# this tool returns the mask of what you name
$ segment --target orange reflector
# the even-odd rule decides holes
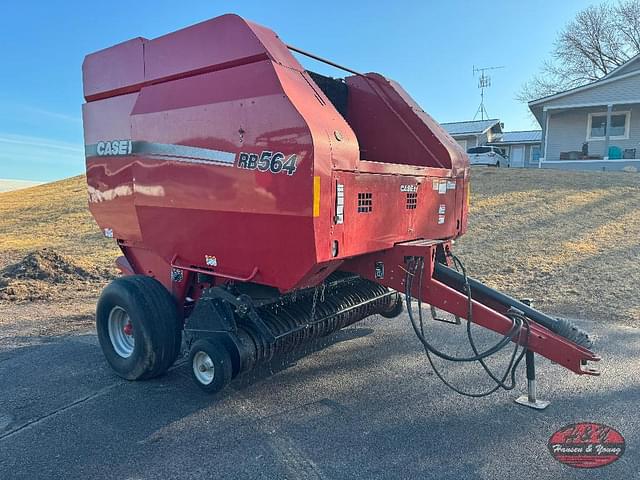
[[[320,217],[320,176],[314,176],[313,189],[313,217]]]

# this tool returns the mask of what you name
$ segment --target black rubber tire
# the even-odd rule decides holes
[[[233,369],[231,357],[226,347],[218,341],[213,339],[202,339],[195,342],[190,350],[189,361],[191,376],[195,383],[204,391],[212,394],[218,392],[228,385],[232,378],[232,371]],[[198,352],[203,352],[207,354],[212,361],[214,372],[213,380],[209,383],[204,383],[196,376],[194,362],[194,358]]]
[[[386,318],[392,319],[398,317],[404,310],[404,302],[400,294],[396,292],[395,296],[390,297],[394,298],[392,306],[387,310],[379,313],[380,315]]]
[[[180,351],[182,331],[174,299],[164,286],[155,279],[142,275],[118,277],[103,290],[97,306],[96,325],[99,342],[108,363],[119,376],[128,380],[149,379],[163,374],[175,361]],[[132,354],[127,359],[116,352],[109,336],[108,323],[110,312],[117,306],[125,310],[131,321],[135,343]]]

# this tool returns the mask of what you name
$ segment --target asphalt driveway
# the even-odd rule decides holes
[[[597,352],[603,356],[601,377],[577,376],[545,360],[538,362],[539,394],[553,403],[545,412],[534,411],[512,403],[526,383],[522,370],[518,392],[502,392],[481,400],[467,399],[448,390],[431,372],[405,315],[393,321],[374,317],[342,331],[309,349],[308,355],[287,357],[233,382],[227,390],[214,397],[201,393],[191,382],[187,365],[179,363],[163,378],[131,384],[116,377],[105,364],[94,333],[57,337],[31,337],[0,347],[0,479],[39,478],[120,478],[124,479],[213,478],[369,479],[376,478],[493,479],[501,478],[602,479],[640,478],[638,451],[640,440],[640,330],[598,322],[580,322],[584,328],[598,334]],[[547,440],[559,427],[584,420],[609,424],[626,437],[626,450],[621,460],[597,470],[579,470],[557,463],[547,451]],[[472,370],[455,364],[445,371],[453,381],[474,390],[488,384]],[[435,342],[441,344],[453,333],[464,334],[460,327],[429,324]]]

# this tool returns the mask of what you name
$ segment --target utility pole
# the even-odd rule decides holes
[[[484,103],[484,97],[485,89],[491,86],[491,77],[486,73],[487,71],[505,68],[504,66],[482,67],[477,67],[473,66],[473,74],[474,78],[479,73],[478,82],[478,87],[481,91],[481,101],[479,106],[473,118],[474,121],[479,114],[481,116],[481,120],[485,120],[485,114],[488,120],[489,116]]]

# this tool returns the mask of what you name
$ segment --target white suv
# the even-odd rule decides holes
[[[503,150],[497,147],[489,146],[481,146],[479,147],[468,148],[467,152],[469,159],[471,165],[483,165],[499,167],[504,167],[508,166],[508,161]]]

